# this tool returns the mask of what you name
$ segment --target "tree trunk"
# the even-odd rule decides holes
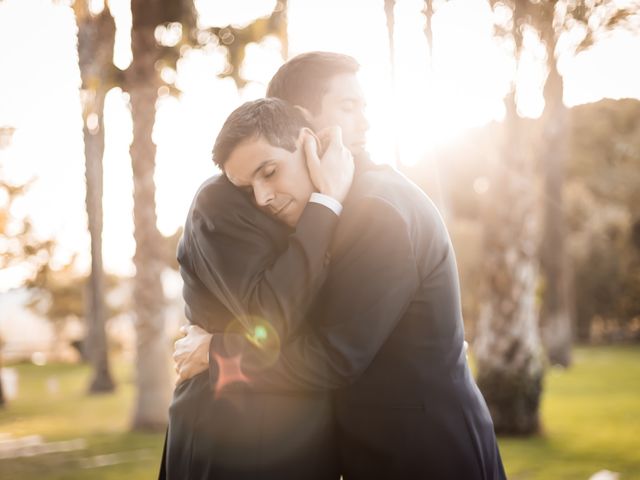
[[[89,358],[93,368],[93,376],[89,388],[89,393],[98,393],[114,391],[115,386],[110,373],[107,341],[105,329],[106,318],[104,278],[102,250],[103,212],[102,206],[103,182],[104,127],[103,118],[104,101],[113,66],[112,62],[115,37],[115,23],[108,9],[96,16],[90,14],[85,3],[77,2],[75,6],[78,25],[78,50],[82,84],[86,179],[86,205],[89,231],[91,240],[91,270],[88,284],[85,314],[87,326],[87,336],[84,354]]]
[[[390,73],[390,81],[392,98],[395,104],[396,96],[396,67],[395,44],[394,32],[395,30],[395,13],[394,13],[396,1],[394,0],[384,0],[384,7],[386,22],[388,42],[389,51]],[[394,131],[393,136],[395,163],[398,168],[402,170],[402,165],[399,146],[399,140],[396,132]]]
[[[281,55],[284,61],[288,60],[289,54],[288,23],[288,0],[279,0],[277,5],[271,17],[275,24],[276,35],[280,39],[281,45]]]
[[[154,172],[156,148],[152,140],[152,131],[155,119],[155,106],[159,82],[155,64],[158,54],[154,36],[156,3],[149,0],[133,0],[131,5],[133,18],[132,39],[133,60],[127,74],[133,121],[133,141],[131,147],[134,187],[134,232],[136,243],[134,262],[136,273],[134,284],[134,306],[136,321],[137,345],[136,374],[137,397],[133,418],[133,428],[139,430],[163,430],[167,423],[170,398],[169,355],[168,342],[165,336],[163,312],[164,298],[161,282],[163,263],[160,249],[161,237],[156,225]]]
[[[427,46],[429,54],[429,61],[428,65],[429,75],[433,75],[434,68],[433,67],[433,55],[434,51],[433,46],[433,35],[432,22],[434,13],[433,4],[433,0],[425,0],[423,12],[425,16],[425,24],[424,31],[427,41],[428,45]]]
[[[396,0],[385,0],[384,4],[387,32],[389,51],[389,58],[391,70],[391,77],[392,85],[395,85],[395,43],[394,39],[395,17],[394,12]]]
[[[91,131],[88,127],[85,119],[84,132],[86,172],[86,199],[89,229],[91,240],[91,271],[87,287],[86,318],[88,328],[87,335],[86,353],[92,364],[94,373],[89,388],[90,393],[110,392],[114,390],[115,386],[110,373],[108,357],[108,347],[105,329],[106,319],[104,275],[102,255],[102,240],[103,218],[102,200],[103,194],[103,171],[102,164],[104,149],[104,127],[103,122],[104,92],[97,92],[94,104],[95,109],[92,113],[96,115],[98,120],[97,131]]]
[[[531,159],[522,154],[528,150],[522,146],[520,120],[516,113],[515,96],[513,91],[507,103],[502,162],[496,169],[492,183],[493,205],[488,209],[484,237],[486,259],[485,264],[488,292],[478,320],[474,345],[474,352],[477,363],[477,382],[489,406],[497,433],[526,435],[539,431],[539,404],[542,391],[543,361],[538,328],[538,314],[536,304],[536,288],[538,276],[536,239],[535,184]]]
[[[2,379],[1,370],[2,372],[2,368],[1,349],[2,347],[1,342],[1,338],[0,340],[0,408],[4,408],[6,406],[6,402],[4,394]]]
[[[571,310],[569,306],[569,260],[564,248],[565,224],[563,200],[564,168],[568,152],[568,130],[569,114],[563,102],[563,80],[558,71],[554,53],[555,43],[550,35],[546,42],[547,46],[549,73],[544,88],[545,104],[541,157],[541,164],[544,170],[544,224],[541,255],[541,264],[544,277],[544,291],[542,313],[542,337],[550,363],[566,367],[570,365],[573,334]]]

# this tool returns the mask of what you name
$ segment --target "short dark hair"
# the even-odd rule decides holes
[[[331,52],[321,52],[317,51],[300,54],[283,64],[272,78],[267,89],[267,97],[275,97],[285,100],[293,105],[298,105],[305,108],[315,115],[320,113],[322,99],[327,92],[330,79],[335,75],[344,74],[356,74],[361,66],[353,57],[343,54]]]
[[[273,146],[283,148],[291,152],[295,150],[295,143],[301,128],[310,127],[300,110],[284,101],[277,98],[264,98],[245,103],[232,112],[225,121],[218,135],[213,148],[213,160],[215,164],[222,168],[235,148],[242,143],[262,136]]]

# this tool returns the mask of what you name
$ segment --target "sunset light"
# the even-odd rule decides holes
[[[329,0],[317,3],[289,0],[289,56],[309,50],[334,50],[354,55],[362,65],[360,77],[367,98],[369,120],[368,149],[377,163],[416,165],[433,149],[461,140],[466,130],[504,117],[503,99],[511,80],[513,65],[507,46],[499,44],[492,35],[492,13],[486,2],[467,0],[439,2],[433,21],[434,54],[431,60],[424,32],[423,1],[417,0],[398,1],[395,10],[395,46],[396,74],[392,82],[382,2]],[[6,0],[0,4],[0,36],[5,73],[0,80],[0,123],[17,127],[11,147],[0,152],[4,173],[15,180],[38,178],[29,195],[28,209],[45,235],[55,234],[61,241],[63,257],[83,250],[88,240],[83,228],[84,208],[82,138],[78,131],[72,134],[68,127],[79,123],[78,83],[77,70],[60,66],[75,60],[73,15],[64,2]],[[269,37],[259,44],[248,44],[242,74],[249,82],[240,93],[231,79],[215,78],[227,67],[221,46],[185,51],[176,71],[162,74],[183,92],[179,98],[161,95],[153,136],[158,146],[156,166],[158,225],[163,234],[172,234],[182,223],[193,193],[204,178],[216,172],[209,155],[217,132],[227,114],[243,101],[263,96],[269,79],[281,63],[279,40]],[[129,149],[131,125],[127,94],[114,88],[106,98],[105,205],[104,249],[107,269],[124,274],[132,274],[133,234]],[[611,36],[595,48],[565,62],[566,103],[575,104],[606,96],[613,97],[640,96],[640,68],[636,62],[617,61],[616,50],[640,48],[640,38],[623,33]],[[518,72],[520,114],[536,118],[541,112],[544,50],[535,35],[526,33],[525,44],[529,46]],[[275,2],[198,2],[202,25],[245,25],[259,16],[268,15]],[[114,61],[119,68],[126,68],[131,58],[129,29],[132,17],[125,0],[110,1],[117,27]],[[34,32],[18,45],[11,41],[17,20],[28,15]],[[44,31],[56,32],[55,42],[41,40]],[[606,69],[593,67],[595,58],[609,63]],[[88,259],[80,253],[79,265],[87,266]],[[6,288],[13,282],[0,279]],[[59,188],[63,183],[74,187]]]

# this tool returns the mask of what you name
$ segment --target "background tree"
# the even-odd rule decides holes
[[[85,150],[86,204],[88,224],[91,241],[91,268],[87,285],[87,292],[84,316],[87,324],[86,357],[90,359],[93,369],[93,375],[89,388],[90,393],[110,392],[115,387],[110,371],[105,326],[106,316],[104,296],[104,274],[102,256],[102,236],[103,214],[102,203],[103,181],[104,121],[103,112],[106,93],[115,83],[115,68],[113,64],[113,54],[115,38],[115,24],[107,5],[99,14],[90,13],[88,2],[77,0],[73,6],[78,26],[78,46],[79,64],[82,82],[81,93],[83,112],[83,131]]]
[[[166,426],[170,392],[168,343],[164,333],[164,320],[163,316],[164,294],[161,282],[163,267],[162,254],[159,248],[161,237],[156,225],[155,188],[154,179],[156,147],[152,139],[152,133],[156,110],[157,91],[161,83],[156,67],[161,51],[155,37],[156,28],[169,22],[180,22],[185,12],[194,8],[184,2],[145,0],[132,0],[132,62],[126,72],[126,87],[129,93],[133,123],[133,140],[130,148],[134,185],[134,233],[136,244],[134,263],[136,270],[133,295],[136,332],[136,378],[137,394],[132,423],[134,430],[161,430]]]
[[[387,36],[389,51],[390,77],[390,82],[392,94],[395,98],[396,90],[396,72],[395,49],[395,41],[394,37],[395,25],[395,13],[394,13],[396,1],[394,0],[384,0],[384,9],[386,21]],[[401,158],[397,134],[394,130],[393,135],[394,151],[396,164],[401,170],[403,166]]]
[[[18,266],[23,267],[34,277],[49,261],[56,243],[51,240],[43,240],[35,235],[31,219],[27,217],[16,217],[13,213],[13,206],[27,191],[29,184],[14,184],[5,180],[0,169],[0,269],[10,269]],[[0,149],[9,146],[14,129],[9,127],[0,127]],[[0,375],[0,408],[6,404]],[[1,357],[2,343],[3,341],[0,337],[0,369],[2,364]]]
[[[272,34],[280,38],[283,50],[287,50],[286,31],[286,1],[278,2],[272,15],[267,18],[259,19],[241,30],[230,26],[205,29],[197,29],[194,6],[191,0],[172,1],[132,0],[132,63],[125,73],[125,82],[130,98],[134,129],[131,150],[134,181],[134,234],[136,239],[134,297],[137,339],[137,397],[132,426],[137,429],[163,429],[166,423],[166,411],[169,401],[168,345],[164,337],[163,294],[160,278],[165,265],[161,237],[156,225],[154,172],[156,148],[152,138],[158,87],[162,85],[158,70],[164,66],[173,66],[179,57],[181,48],[185,46],[195,48],[210,41],[209,33],[215,36],[216,42],[226,47],[230,68],[222,76],[232,76],[239,87],[246,83],[239,74],[246,44],[259,41],[267,35]],[[169,28],[180,29],[180,41],[162,45],[161,32]]]
[[[538,239],[533,158],[524,153],[531,150],[530,130],[525,132],[517,112],[517,88],[515,81],[506,101],[505,133],[501,164],[495,171],[492,204],[486,218],[485,241],[487,255],[488,291],[487,303],[481,311],[476,332],[475,351],[478,362],[478,381],[492,412],[497,431],[518,434],[535,432],[539,429],[538,410],[542,388],[543,366],[540,351],[536,289],[538,280],[537,259]],[[562,102],[562,83],[557,67],[556,47],[560,33],[576,24],[578,18],[584,18],[586,6],[556,2],[535,2],[524,0],[514,0],[510,2],[491,2],[495,10],[509,8],[510,16],[505,24],[495,26],[498,36],[511,42],[516,72],[522,56],[524,33],[532,30],[545,43],[550,66],[544,94],[547,104],[541,128],[546,183],[545,190],[545,237],[542,263],[547,267],[545,312],[548,320],[545,325],[548,350],[555,362],[568,364],[571,335],[563,237],[562,194],[562,163],[566,154],[566,110]],[[594,18],[606,18],[606,25],[615,25],[621,14],[605,17],[602,12]]]
[[[258,43],[271,34],[280,40],[282,58],[286,60],[288,56],[287,11],[287,0],[279,0],[276,4],[272,13],[267,17],[257,19],[244,28],[237,28],[230,25],[222,27],[213,27],[202,30],[214,35],[218,43],[226,47],[229,68],[219,76],[224,77],[232,77],[239,89],[245,86],[246,81],[240,74],[240,69],[245,57],[245,47],[250,43]]]
[[[604,0],[568,2],[548,1],[528,2],[526,15],[522,21],[536,30],[545,47],[548,73],[543,90],[545,106],[542,118],[543,123],[539,163],[544,173],[544,219],[541,249],[541,264],[544,280],[543,299],[541,317],[543,341],[550,363],[568,367],[571,359],[571,347],[573,339],[572,312],[569,295],[570,289],[571,269],[564,245],[567,234],[563,195],[565,172],[569,150],[570,115],[563,102],[564,84],[558,65],[561,58],[574,55],[589,48],[602,36],[616,28],[630,28],[635,24],[633,16],[639,13],[640,6],[621,7],[617,3]],[[574,41],[567,41],[570,35],[574,36]],[[561,51],[560,45],[566,46]]]
[[[640,191],[640,103],[632,99],[607,100],[575,107],[570,111],[572,130],[569,136],[571,154],[567,166],[567,180],[565,188],[568,238],[567,252],[574,266],[573,281],[575,302],[577,339],[582,342],[640,340],[640,270],[638,242]]]
[[[5,203],[0,204],[0,237],[6,236],[5,230],[9,212],[10,201],[6,201]],[[14,131],[13,127],[5,126],[0,126],[0,149],[5,148],[9,145]],[[2,377],[0,374],[0,408],[4,407],[6,403],[4,395],[4,390],[2,384]],[[3,341],[0,336],[0,370],[2,367],[2,355]],[[0,188],[5,191],[7,191],[7,184],[0,180]],[[3,250],[3,259],[5,254]],[[5,264],[3,260],[1,264]]]
[[[486,295],[478,320],[474,345],[474,353],[477,364],[477,382],[487,402],[493,418],[496,432],[508,434],[530,434],[539,431],[539,408],[544,370],[538,327],[538,314],[536,295],[538,273],[537,250],[537,225],[534,166],[525,144],[527,140],[517,109],[516,98],[517,88],[514,74],[511,89],[505,102],[506,107],[500,160],[493,173],[491,202],[488,206],[485,219],[484,244],[486,283]],[[512,16],[510,24],[503,26],[513,46],[516,72],[523,46],[522,19],[526,9],[523,1],[518,0],[508,3]]]
[[[432,27],[434,12],[434,4],[433,0],[424,0],[423,13],[425,17],[425,24],[424,31],[427,42],[427,46],[429,55],[429,59],[428,62],[429,66],[428,70],[431,75],[433,74],[433,55],[434,51],[433,44],[433,27]]]

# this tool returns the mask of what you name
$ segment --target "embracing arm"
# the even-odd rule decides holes
[[[243,326],[250,332],[258,319],[263,319],[272,326],[281,338],[296,330],[325,276],[327,251],[338,219],[337,215],[325,206],[311,203],[306,206],[297,231],[289,236],[289,230],[257,210],[241,192],[232,190],[233,202],[229,202],[228,194],[224,199],[216,198],[216,192],[201,191],[192,209],[179,252],[179,258],[182,265],[194,272],[210,293],[216,296]],[[222,200],[226,203],[224,211],[218,206]],[[227,190],[236,188],[228,185]]]
[[[276,390],[323,389],[341,387],[354,381],[368,366],[393,330],[411,302],[419,286],[420,281],[408,224],[392,206],[382,199],[370,198],[365,200],[349,219],[354,223],[349,226],[349,235],[343,239],[345,243],[342,255],[332,265],[331,278],[326,287],[326,305],[323,309],[324,320],[322,329],[296,338],[285,346],[274,364],[266,367],[264,359],[270,356],[270,352],[261,352],[246,341],[242,349],[242,370],[256,389]],[[228,337],[216,334],[211,340],[212,370],[218,368],[215,359],[227,356]],[[237,338],[232,341],[237,344]]]

